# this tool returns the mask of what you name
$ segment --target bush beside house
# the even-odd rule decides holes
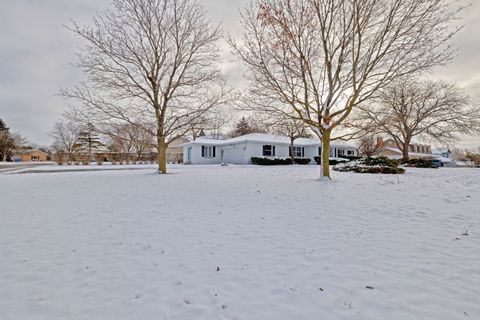
[[[311,161],[311,159],[309,158],[294,158],[294,161],[296,164],[305,165],[309,164]]]
[[[433,161],[428,159],[411,159],[405,163],[404,162],[404,166],[408,167],[425,168],[439,168],[439,165]]]
[[[379,157],[377,158],[365,158],[349,162],[336,165],[333,169],[336,171],[343,172],[369,173],[374,174],[401,174],[406,173],[404,169],[398,167],[399,163],[395,160],[389,159],[385,157]]]
[[[251,160],[252,164],[261,165],[288,165],[292,164],[292,162],[291,158],[270,158],[256,157],[252,157]]]
[[[336,159],[330,159],[329,162],[330,165],[336,165],[341,163],[345,163],[351,160],[347,158],[343,159],[338,159],[338,158]],[[315,156],[314,158],[315,162],[319,165],[321,164],[321,157],[319,156]]]

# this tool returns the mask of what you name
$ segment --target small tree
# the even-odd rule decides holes
[[[0,118],[0,161],[6,162],[12,155],[12,151],[26,143],[26,139],[22,138],[19,133],[11,133],[5,122]]]
[[[370,157],[378,155],[380,151],[381,151],[383,146],[379,144],[377,139],[376,139],[374,134],[366,134],[365,136],[360,139],[358,146],[358,150],[361,155],[368,157]]]
[[[253,129],[252,129],[244,116],[242,116],[241,120],[237,123],[235,128],[231,135],[234,137],[236,137],[252,133],[254,133]]]
[[[465,156],[466,160],[468,160],[473,166],[477,166],[480,165],[480,154],[478,153],[476,153],[470,150],[465,150]]]
[[[99,151],[100,148],[104,146],[99,137],[93,125],[91,123],[85,127],[79,132],[78,139],[73,147],[74,153],[87,154],[88,160],[90,163],[93,159],[94,152]]]
[[[10,129],[5,125],[7,124],[3,121],[4,120],[0,118],[0,132],[7,131]]]
[[[280,114],[278,114],[276,121],[274,116],[273,118],[274,122],[269,125],[273,133],[281,135],[288,137],[290,141],[290,145],[289,152],[293,164],[296,156],[295,150],[294,143],[296,139],[301,138],[310,138],[311,136],[310,130],[308,126],[303,121],[295,119],[291,117],[286,117]],[[272,119],[270,117],[270,122]]]
[[[251,117],[247,119],[244,115],[236,125],[234,130],[229,134],[233,137],[236,137],[245,135],[253,133],[266,133],[266,131],[263,126],[260,122]]]
[[[57,153],[58,153],[57,157],[63,161],[66,154],[67,159],[65,159],[69,162],[73,161],[73,154],[75,150],[75,145],[77,144],[81,130],[81,126],[77,123],[75,121],[62,119],[56,122],[53,128],[49,134],[54,140],[52,148]]]
[[[458,134],[474,134],[480,132],[480,107],[476,105],[470,105],[468,97],[459,87],[445,82],[419,81],[412,79],[404,79],[394,82],[383,90],[379,91],[374,102],[359,107],[360,111],[356,118],[365,132],[374,132],[387,135],[391,137],[403,155],[403,161],[409,161],[409,146],[414,138],[428,140],[444,144],[448,144],[456,140]]]

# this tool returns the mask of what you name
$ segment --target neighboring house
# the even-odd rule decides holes
[[[182,163],[184,160],[184,149],[183,145],[188,142],[191,141],[186,138],[182,137],[180,137],[170,143],[166,151],[167,164],[168,163]]]
[[[19,149],[21,150],[16,150],[13,152],[12,161],[17,162],[25,162],[29,161],[40,162],[46,162],[48,154],[47,153],[37,149]]]
[[[286,158],[290,156],[290,139],[286,137],[266,134],[250,134],[234,138],[223,140],[199,139],[183,144],[184,152],[183,160],[185,164],[218,164],[222,163],[233,164],[250,164],[252,157],[269,157]],[[294,145],[295,157],[311,158],[311,164],[315,164],[314,157],[321,155],[321,145],[319,140],[302,138],[295,140]],[[333,143],[331,145],[331,157],[352,156],[357,155],[356,147]]]
[[[378,153],[379,156],[384,156],[393,159],[401,159],[403,156],[402,152],[397,146],[393,139],[388,139],[384,141],[381,137],[377,139],[377,144],[380,148],[380,151]],[[432,153],[431,145],[411,144],[409,146],[409,159],[430,159],[435,158]]]
[[[434,149],[432,152],[433,155],[445,158],[452,159],[452,152],[448,149],[450,148],[437,148],[439,149]]]

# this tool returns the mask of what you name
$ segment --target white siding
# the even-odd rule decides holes
[[[249,162],[246,159],[246,145],[247,144],[243,143],[241,144],[237,144],[224,146],[220,147],[221,151],[220,150],[220,155],[223,149],[223,158],[222,162],[228,164],[245,164]]]
[[[197,144],[193,144],[184,147],[184,163],[188,163],[188,148],[191,148],[191,159],[190,163],[193,164],[213,164],[220,163],[220,149],[217,145],[216,148],[216,152],[215,157],[210,158],[204,157],[202,157],[202,145]]]

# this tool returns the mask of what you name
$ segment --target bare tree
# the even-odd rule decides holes
[[[359,153],[364,156],[369,157],[375,156],[379,154],[382,149],[383,145],[379,144],[374,134],[366,134],[359,140],[358,149]]]
[[[282,114],[274,114],[267,118],[266,124],[270,129],[272,133],[282,135],[288,137],[290,141],[290,155],[293,164],[296,156],[294,144],[295,140],[299,138],[311,138],[311,132],[310,128],[306,125],[304,121],[298,120],[293,117],[287,117]]]
[[[11,132],[7,129],[8,130],[0,130],[0,157],[1,161],[6,162],[16,148],[20,147],[28,141],[22,137],[19,132]]]
[[[404,161],[409,161],[409,146],[414,138],[446,144],[456,141],[457,134],[472,134],[480,132],[480,106],[470,105],[468,96],[459,87],[445,82],[419,81],[412,79],[403,79],[394,82],[383,90],[379,91],[375,100],[367,106],[363,105],[359,107],[360,113],[355,116],[361,120],[361,125],[365,131],[375,131],[381,134],[385,134],[392,138],[396,145],[402,152]]]
[[[451,26],[451,22],[456,19],[459,9],[457,0],[351,0],[347,1],[329,0],[255,0],[241,12],[244,31],[242,43],[230,41],[235,53],[248,67],[247,75],[251,82],[250,94],[255,107],[267,112],[273,110],[283,112],[307,123],[322,141],[322,176],[330,176],[329,166],[330,140],[352,138],[351,134],[332,135],[348,121],[351,113],[359,104],[369,100],[376,92],[398,77],[427,70],[450,61],[455,50],[447,45],[449,40],[459,29]]]
[[[475,152],[471,150],[465,150],[465,158],[469,161],[472,166],[472,167],[479,166],[480,166],[480,154]]]
[[[55,123],[53,128],[49,134],[54,140],[52,147],[56,152],[66,153],[67,157],[67,162],[73,161],[74,146],[77,144],[80,134],[82,126],[75,122],[71,120],[60,120]]]
[[[219,139],[222,134],[222,129],[224,129],[226,125],[232,121],[232,117],[230,112],[231,111],[225,108],[218,108],[209,113],[208,118],[208,122],[210,124],[206,127],[209,131],[210,135],[212,135],[214,139]]]
[[[61,90],[60,94],[80,104],[82,109],[77,115],[87,114],[99,124],[115,124],[128,123],[136,125],[155,136],[158,153],[158,169],[160,173],[167,173],[166,162],[166,149],[172,141],[183,135],[202,118],[207,111],[226,102],[228,95],[223,78],[218,67],[219,53],[217,43],[222,35],[218,27],[212,27],[206,16],[206,10],[195,0],[112,0],[112,4],[104,14],[96,17],[92,26],[81,27],[74,23],[71,30],[87,44],[80,53],[79,67],[88,75],[88,81],[70,90]]]
[[[154,136],[143,130],[141,126],[130,124],[124,124],[112,127],[108,130],[108,136],[110,137],[110,141],[109,145],[110,149],[123,154],[126,161],[130,160],[129,158],[132,154],[136,155],[137,160],[141,158],[145,151],[155,148]]]

